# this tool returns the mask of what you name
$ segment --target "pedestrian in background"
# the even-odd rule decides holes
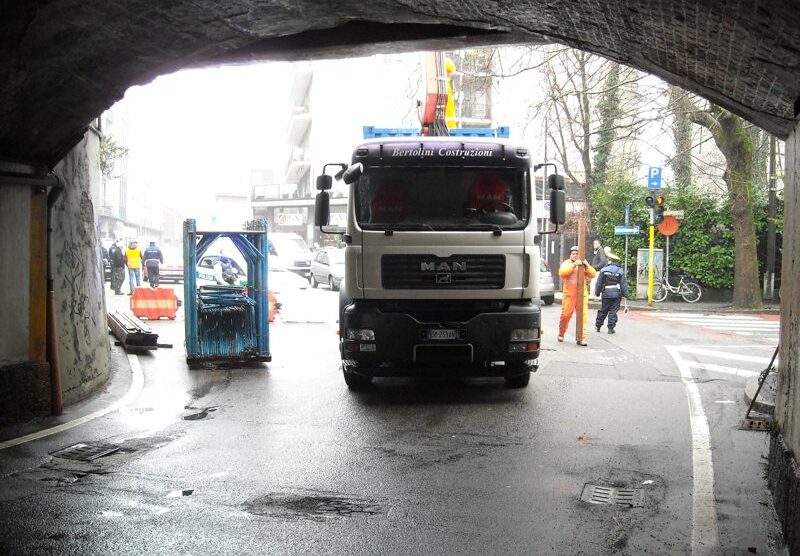
[[[160,266],[163,262],[163,255],[161,251],[157,246],[155,241],[150,241],[149,245],[144,251],[143,256],[146,272],[149,282],[151,288],[157,288],[159,285],[159,272]]]
[[[111,275],[111,288],[115,295],[122,295],[121,288],[125,278],[125,255],[121,246],[121,242],[118,238],[109,248],[109,263]]]
[[[591,265],[594,269],[598,270],[604,267],[608,262],[607,253],[610,251],[608,247],[603,247],[602,241],[597,237],[593,242],[593,255]],[[590,294],[595,299],[594,293],[596,286],[597,276],[591,281]]]
[[[136,287],[141,286],[141,276],[142,254],[141,250],[138,247],[138,242],[134,240],[129,242],[128,247],[125,252],[125,262],[128,268],[128,274],[130,291],[128,295],[132,295]]]
[[[617,323],[617,315],[622,298],[628,296],[628,285],[623,269],[617,264],[619,257],[612,253],[608,253],[609,263],[602,268],[598,274],[594,294],[601,297],[601,306],[598,311],[595,323],[596,331],[600,332],[606,318],[608,316],[608,334],[614,334]]]
[[[576,308],[578,295],[578,270],[582,265],[585,270],[585,277],[591,279],[598,273],[585,259],[578,260],[579,250],[577,245],[570,248],[570,257],[560,265],[559,274],[563,284],[561,314],[559,324],[558,342],[562,342],[571,318]],[[579,345],[586,346],[586,328],[588,308],[588,294],[584,291],[583,300],[583,337],[576,339]],[[584,282],[585,289],[589,282]]]

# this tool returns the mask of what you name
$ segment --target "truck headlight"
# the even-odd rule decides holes
[[[346,340],[371,341],[375,341],[375,335],[373,329],[346,329]]]
[[[510,341],[514,342],[530,340],[534,340],[539,338],[539,329],[514,329],[511,333]]]

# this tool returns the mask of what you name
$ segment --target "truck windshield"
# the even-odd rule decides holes
[[[355,186],[355,206],[357,219],[362,229],[429,230],[467,230],[504,229],[520,229],[526,226],[529,210],[528,188],[529,178],[527,169],[513,168],[414,167],[367,167]]]

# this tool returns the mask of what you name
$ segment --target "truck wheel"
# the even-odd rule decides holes
[[[505,377],[506,386],[509,388],[524,388],[529,384],[531,375],[530,370],[519,375],[509,376]]]
[[[510,374],[505,376],[506,385],[510,388],[521,388],[525,387],[529,384],[531,372],[531,367],[524,362],[518,361],[514,362],[506,361],[505,366],[509,373]]]
[[[372,377],[361,375],[351,371],[348,371],[346,366],[343,365],[343,376],[349,390],[356,392],[368,390],[372,382]]]
[[[546,296],[542,298],[542,301],[548,306],[553,304],[555,299],[554,296]]]

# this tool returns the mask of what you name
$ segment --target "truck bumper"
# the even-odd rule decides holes
[[[371,301],[354,301],[344,309],[340,317],[340,351],[347,371],[370,376],[392,376],[446,374],[482,376],[515,376],[537,368],[541,333],[541,316],[539,306],[530,301],[495,302],[489,311],[474,312],[466,302],[461,307],[445,302],[441,311],[431,310],[431,303],[420,304],[423,310],[416,312],[394,308],[394,304]],[[348,330],[369,330],[374,334],[374,341],[348,338]],[[511,341],[513,330],[526,330],[534,332],[517,341]],[[436,314],[435,320],[425,315]]]

